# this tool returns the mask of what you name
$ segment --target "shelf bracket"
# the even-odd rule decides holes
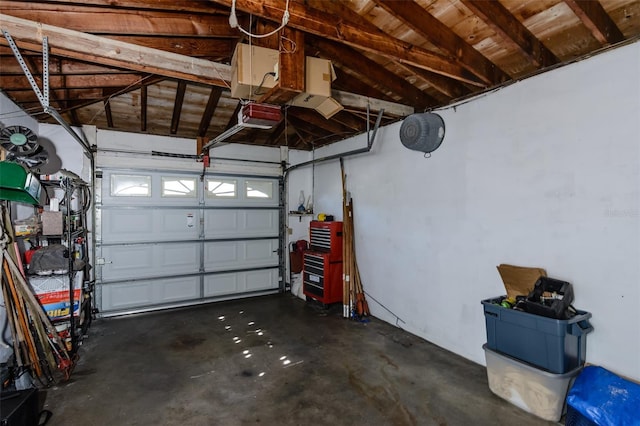
[[[42,45],[43,65],[43,90],[41,91],[39,87],[20,52],[18,47],[8,31],[4,30],[2,32],[9,45],[24,74],[28,80],[44,111],[56,120],[82,147],[87,157],[93,161],[93,155],[89,144],[86,138],[81,138],[62,117],[55,108],[50,106],[49,93],[49,59],[48,36],[43,37]]]

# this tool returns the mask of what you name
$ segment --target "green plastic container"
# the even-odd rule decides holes
[[[35,205],[40,205],[41,184],[35,176],[20,165],[16,163],[8,162],[0,162],[0,199],[5,200]]]

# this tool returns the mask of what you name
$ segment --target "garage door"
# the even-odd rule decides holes
[[[97,306],[102,316],[146,311],[280,291],[280,223],[281,219],[280,178],[229,174],[199,174],[191,172],[102,169],[96,181],[101,193],[96,204],[96,288]]]

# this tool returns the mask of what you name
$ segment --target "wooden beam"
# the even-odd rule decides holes
[[[242,104],[239,100],[232,114],[231,115],[227,124],[225,127],[225,131],[236,125],[238,123],[238,119],[237,118],[241,108],[242,108]]]
[[[406,72],[413,73],[418,78],[425,80],[431,87],[445,96],[449,99],[455,99],[464,96],[472,92],[463,84],[444,76],[420,69],[409,65],[398,63],[399,67],[404,68]],[[445,101],[439,97],[438,100]]]
[[[144,85],[139,89],[141,90],[140,103],[141,116],[140,129],[142,132],[146,132],[147,128],[147,117],[148,95],[148,85]]]
[[[280,36],[280,45],[284,47],[279,51],[279,63],[278,70],[279,74],[278,83],[281,87],[299,93],[305,91],[305,71],[306,67],[305,54],[305,36],[303,32],[293,29],[284,27]]]
[[[70,4],[74,4],[76,8],[79,6],[96,6],[105,7],[113,9],[117,8],[154,10],[167,11],[167,10],[179,12],[193,12],[213,15],[214,14],[222,15],[228,17],[229,13],[228,9],[216,7],[209,2],[188,0],[155,0],[151,1],[147,0],[47,0],[47,3]]]
[[[96,34],[157,35],[177,37],[182,36],[219,37],[237,37],[237,31],[229,26],[228,17],[220,15],[207,15],[188,13],[175,13],[168,11],[152,11],[144,9],[135,10],[94,7],[63,4],[50,4],[35,2],[16,2],[3,0],[1,8],[3,12],[12,16],[77,31]]]
[[[60,113],[80,109],[98,102],[127,93],[134,91],[146,86],[158,83],[164,80],[162,77],[154,76],[147,76],[134,83],[126,86],[117,88],[107,88],[103,89],[101,98],[97,100],[89,100],[85,102],[76,102],[75,104],[64,109]]]
[[[114,126],[111,107],[110,104],[109,99],[105,99],[103,102],[105,113],[108,128],[113,128]]]
[[[354,72],[373,83],[384,87],[401,98],[402,102],[413,106],[418,109],[423,109],[427,107],[437,105],[438,101],[427,94],[421,91],[410,83],[387,70],[381,65],[355,50],[347,46],[337,43],[321,39],[317,37],[310,41],[313,46],[320,50],[325,58],[330,58],[342,68],[349,68]]]
[[[332,97],[346,108],[354,108],[360,110],[366,110],[368,106],[371,111],[385,110],[385,116],[398,117],[403,117],[414,113],[414,108],[409,106],[380,100],[380,99],[367,98],[356,94],[340,91],[332,90]]]
[[[105,74],[101,75],[76,75],[66,76],[59,75],[49,76],[50,89],[72,88],[76,89],[83,88],[108,87],[118,87],[127,86],[135,83],[141,80],[142,76],[135,74]],[[0,87],[9,88],[12,90],[32,90],[26,76],[0,74]]]
[[[291,107],[288,111],[288,116],[292,116],[298,119],[313,125],[313,126],[324,129],[327,132],[339,135],[349,135],[354,133],[351,129],[334,120],[327,120],[317,112],[311,109],[296,107]]]
[[[110,39],[121,41],[127,43],[193,57],[206,58],[210,60],[223,61],[230,61],[236,43],[236,39],[189,37],[146,36],[114,35],[105,35]]]
[[[270,134],[265,144],[268,146],[272,146],[281,145],[277,142],[279,142],[280,138],[284,135],[286,128],[286,120],[281,120],[279,124],[276,127]]]
[[[179,125],[182,108],[187,85],[186,82],[181,80],[178,83],[174,105],[170,129],[170,133],[176,135]]]
[[[63,59],[54,57],[49,57],[49,75],[107,74],[124,74],[129,71],[120,70],[102,66],[84,63],[79,61]],[[24,75],[22,69],[13,55],[11,57],[7,56],[0,56],[0,73],[4,75]],[[30,61],[40,70],[42,70],[42,54],[36,55],[22,54],[23,58]]]
[[[347,111],[342,110],[333,116],[331,119],[358,132],[364,132],[366,129],[366,122],[361,120],[356,116]]]
[[[341,69],[339,66],[334,67],[337,78],[332,84],[332,88],[353,93],[357,93],[364,97],[369,97],[391,102],[395,102],[395,99],[378,89],[367,84],[358,78]]]
[[[480,78],[489,77],[492,84],[498,84],[510,80],[510,76],[505,73],[447,26],[441,22],[416,2],[412,1],[373,0],[374,3],[385,10],[421,36],[452,56],[463,66]]]
[[[519,21],[498,1],[474,0],[461,0],[464,5],[480,18],[491,28],[506,41],[512,44],[534,63],[537,68],[545,68],[558,62],[558,58],[549,50]]]
[[[102,91],[98,88],[91,89],[50,89],[50,96],[54,96],[61,101],[75,101],[90,100],[99,101],[102,97]],[[13,91],[4,87],[5,92],[9,95],[12,100],[20,103],[38,99],[33,91],[23,90]]]
[[[447,97],[433,95],[441,102],[445,102],[450,99],[462,96],[461,92],[469,93],[461,83],[444,76],[405,64],[394,59],[391,63],[411,74],[416,74],[434,89]],[[373,32],[381,32],[381,30],[372,23],[345,5],[346,3],[337,1],[315,0],[306,0],[306,4],[335,16],[340,16],[358,24],[364,26]],[[360,93],[366,96],[393,101],[393,99],[370,94],[365,91],[356,89],[356,85],[351,88],[344,87],[340,89],[350,92]],[[339,89],[340,82],[333,86]],[[456,53],[451,55],[456,58]]]
[[[313,135],[314,139],[326,136],[331,133],[324,128],[316,124],[308,122],[293,115],[288,115],[287,120],[288,118],[289,123],[293,125],[298,131],[303,131],[308,134]]]
[[[220,99],[222,93],[222,89],[218,87],[212,87],[211,90],[206,107],[203,113],[198,130],[198,137],[205,137],[213,116],[216,108]]]
[[[565,2],[599,42],[603,45],[613,44],[624,40],[625,37],[615,23],[607,13],[599,1],[593,0],[565,0]]]
[[[169,77],[218,86],[227,87],[230,80],[230,66],[222,64],[130,44],[102,37],[61,28],[0,14],[0,26],[11,34],[18,45],[33,50],[41,50],[42,36],[48,36],[50,49],[52,54],[104,65],[111,66]],[[5,45],[6,39],[0,39]]]
[[[288,28],[284,28],[279,38],[280,44],[285,47],[279,50],[278,75],[277,84],[261,97],[257,102],[264,103],[285,104],[304,91],[305,87],[305,40],[303,32]]]
[[[441,55],[391,37],[381,32],[374,32],[363,26],[335,16],[329,16],[321,11],[305,7],[302,3],[290,2],[289,7],[290,18],[288,26],[364,50],[386,56],[407,63],[475,85],[483,87],[491,83],[490,78],[486,78],[482,81],[449,57]],[[279,22],[284,12],[284,4],[278,0],[237,0],[236,9],[268,19]],[[231,6],[231,0],[212,0],[217,3]]]

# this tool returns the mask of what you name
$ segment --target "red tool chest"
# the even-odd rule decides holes
[[[341,302],[343,298],[342,291],[342,274],[343,270],[342,259],[342,229],[343,223],[338,221],[328,222],[312,221],[310,225],[310,248],[303,253],[303,294],[324,304]]]

